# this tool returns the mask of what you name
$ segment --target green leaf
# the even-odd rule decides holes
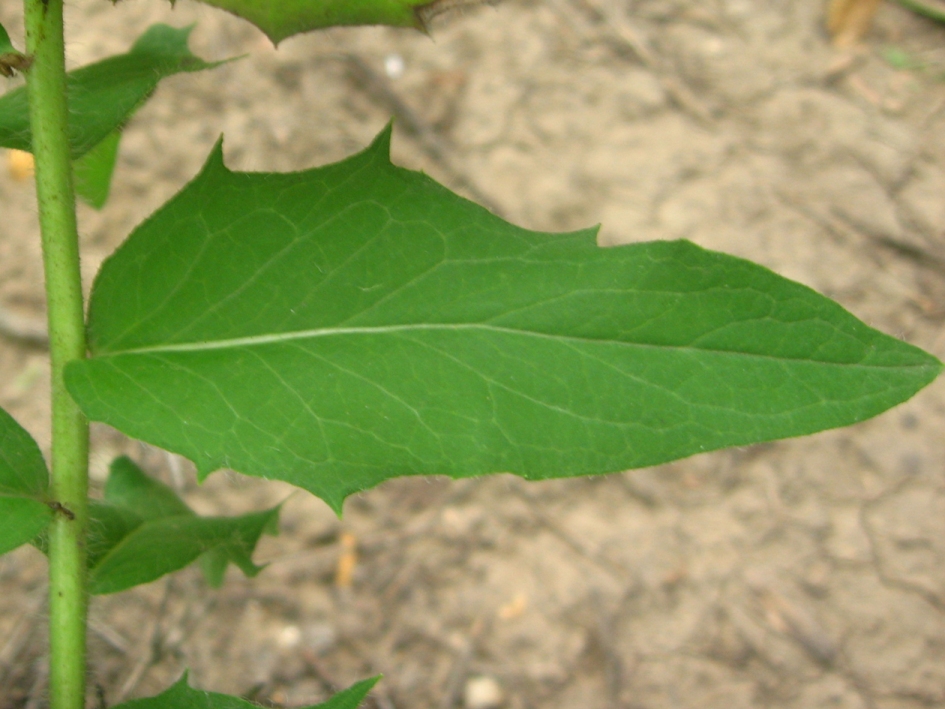
[[[48,488],[48,472],[40,449],[28,432],[24,429],[4,410],[0,407],[0,494],[11,494],[27,496],[44,497]]]
[[[101,209],[106,202],[109,195],[111,181],[117,159],[119,145],[121,137],[121,130],[116,130],[85,155],[74,162],[75,184],[76,193],[89,204],[96,209]]]
[[[902,6],[924,16],[941,23],[945,23],[945,0],[895,0]]]
[[[4,554],[30,541],[45,529],[53,514],[47,503],[48,473],[44,459],[35,441],[7,412],[0,408],[0,554]]]
[[[143,520],[160,519],[164,517],[194,514],[170,487],[146,474],[129,457],[123,456],[112,461],[104,492],[105,500],[114,506],[123,508],[135,514]]]
[[[134,113],[154,91],[161,79],[183,72],[192,72],[214,67],[224,62],[206,62],[193,55],[186,45],[192,27],[177,29],[158,23],[149,28],[135,43],[130,51],[73,71],[68,74],[68,88],[70,143],[73,159],[77,159],[90,152],[124,126]],[[28,105],[25,87],[20,87],[0,97],[0,146],[27,151],[32,150]]]
[[[251,22],[264,32],[276,44],[293,35],[327,27],[349,25],[386,25],[424,29],[424,11],[429,12],[442,1],[420,0],[200,0],[205,3],[230,12]]]
[[[34,439],[4,410],[0,408],[0,555],[30,541],[42,532],[48,524],[53,513],[47,503],[48,473],[44,459]]]
[[[89,327],[92,358],[68,365],[67,386],[88,417],[195,460],[201,478],[221,467],[301,485],[339,509],[346,495],[399,475],[442,474],[458,477],[505,471],[533,479],[610,472],[659,463],[713,449],[800,435],[863,420],[903,401],[934,379],[942,367],[934,357],[866,326],[837,304],[760,266],[681,241],[598,248],[594,230],[550,235],[514,227],[417,173],[390,164],[388,130],[369,149],[336,165],[290,174],[233,173],[224,166],[219,145],[197,178],[135,231],[102,268],[92,291]]]
[[[51,519],[52,509],[44,503],[32,498],[4,495],[0,495],[0,556],[31,541],[45,530]]]
[[[13,52],[17,52],[13,46],[8,33],[0,22],[0,55]]]
[[[0,75],[7,77],[13,77],[17,71],[24,71],[31,63],[28,57],[18,51],[14,48],[7,32],[4,27],[0,23]]]
[[[225,547],[229,550],[239,550],[241,559],[248,558],[252,547],[266,529],[270,528],[271,521],[278,513],[278,509],[232,518],[181,516],[149,521],[140,525],[107,552],[90,571],[90,593],[103,595],[117,592],[158,579],[162,576],[185,567],[213,549]],[[262,568],[247,562],[239,565],[247,576],[254,576]],[[211,581],[221,581],[218,576]]]
[[[155,580],[208,555],[211,561],[204,564],[210,584],[218,586],[229,563],[234,563],[250,577],[262,569],[251,561],[252,553],[263,533],[275,534],[279,508],[231,518],[197,516],[169,487],[148,476],[128,458],[122,457],[113,462],[106,485],[104,501],[92,503],[90,508],[89,547],[90,588],[95,595],[113,593]]]
[[[91,500],[89,510],[89,529],[87,541],[88,551],[87,564],[89,569],[95,569],[104,557],[126,537],[142,525],[143,521],[139,516],[124,508],[116,506],[97,500]],[[39,547],[46,553],[45,543]]]
[[[118,705],[113,709],[259,709],[257,705],[240,698],[216,693],[200,691],[189,687],[186,673],[178,682],[160,695],[149,698],[133,700]],[[357,709],[368,693],[378,681],[378,676],[358,683],[334,696],[324,703],[302,708],[303,709]]]

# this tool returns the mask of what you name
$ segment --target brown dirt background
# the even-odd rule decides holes
[[[233,571],[222,591],[209,590],[194,569],[130,592],[92,600],[90,707],[159,692],[188,667],[194,685],[291,706],[321,702],[330,691],[376,672],[386,674],[367,707],[425,709],[477,706],[465,692],[481,676],[496,682],[506,709],[796,708],[893,709],[945,706],[945,381],[879,418],[842,431],[714,454],[609,477],[530,484],[505,475],[466,481],[402,479],[350,499],[340,522],[322,502],[287,487],[220,473],[198,488],[188,463],[94,426],[93,478],[99,488],[111,457],[126,451],[206,513],[255,510],[286,498],[282,536],[266,540],[256,556],[271,566],[251,581]],[[395,162],[426,171],[463,194],[477,195],[513,223],[558,231],[603,222],[602,244],[682,237],[761,262],[838,300],[869,323],[945,357],[945,30],[888,2],[861,48],[833,51],[823,30],[823,0],[513,0],[439,18],[431,35],[380,28],[342,29],[290,39],[276,52],[252,26],[192,2],[76,0],[68,5],[69,62],[74,67],[123,50],[150,22],[197,23],[191,45],[201,57],[249,56],[214,71],[168,79],[126,129],[112,200],[100,214],[84,207],[80,213],[86,283],[125,234],[194,175],[221,131],[228,165],[239,170],[292,170],[333,161],[363,147],[396,111]],[[44,707],[44,560],[30,547],[0,559],[0,708]],[[0,304],[23,317],[42,317],[43,301],[33,187],[0,173]],[[0,402],[48,448],[48,365],[45,351],[0,337]],[[354,539],[358,556],[349,588],[334,583],[345,539]],[[0,21],[20,40],[20,3],[1,0]],[[403,76],[386,77],[385,58],[402,57]],[[891,49],[914,60],[907,70],[887,60]]]

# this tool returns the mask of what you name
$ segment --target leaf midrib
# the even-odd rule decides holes
[[[155,345],[101,352],[94,355],[98,359],[124,355],[199,352],[241,348],[335,336],[393,334],[423,331],[475,331],[540,338],[557,342],[613,344],[642,349],[653,349],[661,351],[688,351],[723,354],[754,359],[806,362],[837,366],[859,366],[871,369],[901,369],[905,366],[924,368],[928,363],[918,362],[908,365],[896,365],[864,364],[860,362],[834,362],[808,357],[794,357],[688,345],[659,344],[546,333],[538,331],[505,327],[481,323],[409,323],[395,325],[379,326],[333,327],[232,338],[209,341]]]

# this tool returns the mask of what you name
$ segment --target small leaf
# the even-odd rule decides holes
[[[24,71],[30,66],[31,62],[27,56],[21,53],[14,48],[7,32],[1,23],[0,26],[0,75],[7,77],[13,77],[17,71]]]
[[[346,495],[399,475],[442,474],[457,477],[509,471],[531,479],[610,472],[651,465],[709,450],[795,436],[861,421],[903,401],[934,379],[942,366],[934,357],[866,326],[835,303],[762,267],[681,241],[598,248],[594,230],[548,235],[514,227],[417,173],[394,167],[389,160],[389,132],[385,131],[368,150],[332,166],[290,174],[233,173],[224,166],[219,145],[197,178],[135,231],[103,266],[93,287],[89,321],[91,359],[70,363],[65,375],[70,392],[89,417],[196,461],[200,477],[223,467],[304,487],[339,509]]]
[[[189,687],[186,673],[182,678],[166,691],[155,697],[133,700],[120,704],[112,709],[258,709],[258,706],[238,697],[197,690]],[[375,677],[358,683],[334,696],[324,703],[300,709],[357,709],[379,678]]]
[[[115,506],[123,508],[139,516],[142,520],[159,519],[164,517],[180,515],[195,515],[171,488],[143,472],[130,458],[123,456],[114,460],[110,467],[110,472],[104,491],[105,500]]]
[[[9,53],[17,52],[16,51],[12,44],[10,37],[4,26],[0,22],[0,56]]]
[[[51,520],[52,514],[51,508],[42,502],[32,498],[4,495],[0,495],[0,556],[22,545],[30,542],[44,531]]]
[[[40,449],[28,432],[24,429],[4,410],[0,407],[0,494],[12,494],[42,498],[48,489],[48,472]]]
[[[112,176],[115,168],[121,136],[120,130],[116,130],[90,151],[74,162],[75,182],[76,193],[89,204],[96,209],[101,209],[106,202],[109,195]]]
[[[36,441],[7,412],[0,408],[0,555],[29,542],[43,531],[52,517],[52,509],[47,505],[48,471]]]
[[[72,157],[77,160],[88,153],[122,127],[154,91],[161,79],[183,72],[192,72],[215,67],[224,62],[206,62],[193,55],[187,47],[187,39],[193,27],[177,29],[158,23],[149,28],[126,54],[117,55],[68,73],[69,128]],[[27,151],[32,150],[27,97],[24,86],[0,96],[0,146]]]
[[[253,547],[279,510],[274,510],[231,518],[179,516],[147,521],[139,526],[108,551],[90,571],[90,592],[94,594],[110,594],[152,581],[185,567],[209,551],[223,547],[230,553],[228,560],[239,559],[241,568],[247,576],[254,576],[261,568],[247,561]]]
[[[945,0],[895,0],[901,5],[917,13],[940,23],[945,23]]]
[[[245,19],[257,26],[276,44],[289,36],[327,27],[349,25],[386,25],[424,29],[423,9],[441,3],[428,0],[200,0],[205,3],[220,8]]]
[[[219,547],[206,552],[199,557],[199,562],[205,578],[208,584],[212,588],[220,588],[224,582],[225,574],[230,560],[229,551],[223,547]]]
[[[277,534],[278,509],[234,517],[199,517],[167,486],[148,476],[128,458],[122,456],[113,462],[105,490],[105,500],[90,505],[89,543],[89,561],[90,589],[93,594],[115,593],[148,582],[180,569],[208,555],[211,560],[207,575],[211,585],[218,586],[229,563],[235,563],[247,576],[253,576],[262,568],[253,563],[251,557],[259,538],[265,533]]]
[[[89,509],[88,554],[87,563],[89,569],[95,569],[104,557],[124,539],[142,525],[143,519],[129,510],[97,500],[91,500]],[[45,545],[40,547],[46,553]]]

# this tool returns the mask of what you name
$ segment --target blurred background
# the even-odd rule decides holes
[[[945,383],[938,381],[906,405],[849,430],[701,456],[658,468],[598,478],[528,484],[506,475],[452,483],[442,479],[401,479],[348,499],[341,521],[320,501],[284,486],[219,472],[198,487],[189,463],[94,425],[92,475],[99,488],[112,458],[126,452],[207,515],[254,510],[285,500],[282,536],[264,542],[256,558],[270,565],[254,580],[232,573],[222,591],[210,590],[194,568],[128,593],[92,600],[90,683],[104,705],[159,692],[189,667],[192,684],[274,705],[311,705],[359,678],[385,673],[367,706],[382,709],[705,709],[778,708],[911,709],[945,705]],[[362,148],[394,116],[394,161],[426,173],[520,226],[561,231],[601,223],[601,244],[681,238],[750,258],[835,298],[866,322],[945,358],[945,25],[888,0],[508,0],[441,15],[430,34],[381,28],[339,29],[285,40],[277,50],[248,23],[194,2],[75,0],[67,5],[68,60],[76,67],[125,50],[150,23],[196,24],[190,46],[208,60],[247,55],[216,70],[168,78],[125,130],[110,201],[100,212],[82,205],[83,273],[88,288],[100,263],[136,225],[194,176],[221,132],[229,168],[281,172],[332,162]],[[34,191],[23,156],[3,151],[0,164],[0,402],[48,449],[48,361],[41,338],[44,307]],[[45,687],[44,559],[35,549],[25,548],[0,559],[0,709],[43,707]],[[21,47],[21,8],[15,0],[2,0],[0,20]],[[943,10],[936,0],[922,0],[928,15]]]

